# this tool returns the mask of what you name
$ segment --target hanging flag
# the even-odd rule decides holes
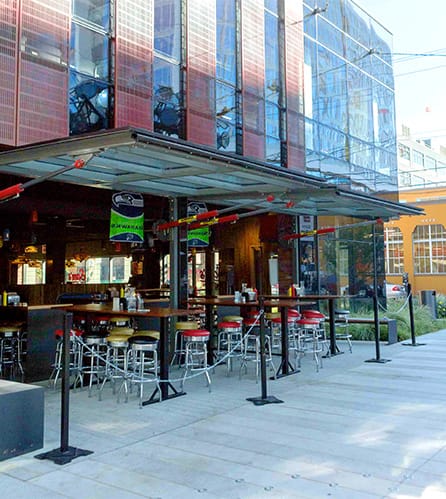
[[[209,227],[204,226],[187,230],[187,239],[188,247],[205,247],[209,245],[210,231]],[[200,214],[207,213],[208,211],[205,203],[201,202],[195,202],[193,201],[188,203],[187,212],[188,217],[198,219]]]
[[[112,195],[112,204],[110,222],[110,240],[117,242],[135,242],[140,243],[144,242],[144,201],[142,195],[138,193],[120,192]]]

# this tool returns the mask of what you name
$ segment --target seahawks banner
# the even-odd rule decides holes
[[[142,243],[144,240],[144,201],[142,195],[138,193],[122,192],[116,193],[112,196],[112,203],[110,223],[110,240],[122,242],[138,242]]]
[[[209,245],[210,231],[209,227],[200,227],[192,230],[188,230],[187,237],[188,247],[205,247]],[[207,207],[205,203],[192,201],[188,203],[187,211],[187,215],[191,216],[207,212]]]

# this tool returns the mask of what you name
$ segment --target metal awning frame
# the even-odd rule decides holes
[[[137,128],[124,128],[98,132],[31,145],[0,153],[0,172],[30,178],[38,178],[69,166],[77,158],[92,154],[88,164],[82,169],[68,169],[55,180],[79,185],[114,190],[125,190],[169,198],[185,197],[199,201],[227,206],[244,204],[251,209],[269,209],[273,212],[295,215],[342,215],[367,219],[379,218],[388,219],[404,215],[418,215],[424,212],[419,208],[340,188],[314,176],[229,153],[224,153],[205,146],[196,145]],[[273,203],[266,201],[268,195],[273,195],[275,199]]]

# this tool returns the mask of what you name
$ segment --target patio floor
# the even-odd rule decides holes
[[[253,368],[239,380],[237,369],[228,377],[224,366],[218,366],[213,376],[212,393],[208,392],[202,375],[185,383],[187,395],[139,409],[135,395],[126,403],[118,403],[108,387],[101,402],[95,393],[90,399],[86,389],[70,393],[70,445],[93,451],[91,455],[78,458],[63,466],[35,459],[34,455],[60,446],[60,391],[45,389],[45,447],[37,452],[0,462],[0,489],[3,497],[24,498],[59,498],[63,497],[120,499],[141,497],[160,498],[329,498],[333,499],[420,498],[431,499],[446,498],[446,330],[416,338],[425,346],[381,345],[381,358],[392,360],[387,363],[367,363],[363,361],[375,358],[375,343],[354,342],[353,352],[323,360],[325,366],[317,373],[310,357],[303,358],[301,373],[268,382],[268,395],[274,395],[285,403],[255,406],[245,398],[260,396],[260,384],[256,383]],[[171,377],[179,377],[180,371],[173,369]]]

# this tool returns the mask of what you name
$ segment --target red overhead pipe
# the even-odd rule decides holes
[[[163,223],[156,226],[155,229],[157,231],[162,231],[166,230],[186,224],[192,224],[195,222],[218,218],[220,215],[229,211],[232,211],[252,203],[250,202],[237,205],[220,210],[213,210],[186,217],[173,221]],[[266,197],[266,201],[271,202],[276,198],[271,194]],[[207,224],[203,223],[203,225],[212,225],[219,222],[213,222],[215,223]],[[194,225],[195,229],[201,225]],[[269,211],[269,209],[263,210],[261,211]],[[258,213],[256,212],[250,212],[253,213]]]
[[[350,228],[368,225],[377,223],[382,225],[383,221],[381,218],[376,218],[378,219],[354,223],[341,226],[337,226],[326,228],[319,229],[305,232],[287,235],[282,238],[288,240],[299,239],[304,237],[324,234],[328,233],[332,233],[340,229]]]
[[[86,162],[88,162],[83,159],[76,159],[73,164],[42,176],[24,183],[20,183],[10,187],[0,190],[0,202],[10,200],[19,196],[26,188],[66,172],[75,168],[79,169],[85,166]],[[92,156],[91,154],[89,160]]]

